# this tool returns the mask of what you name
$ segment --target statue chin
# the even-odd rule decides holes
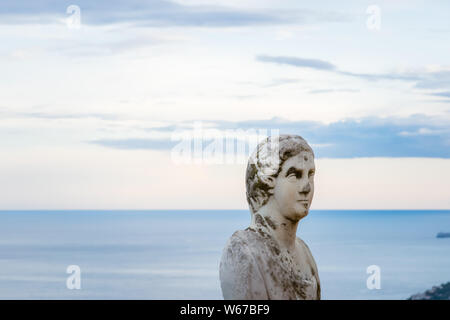
[[[309,211],[309,208],[304,208],[303,205],[300,207],[298,207],[289,212],[285,214],[284,213],[284,217],[290,221],[295,222],[297,222],[308,215]]]
[[[298,221],[302,219],[308,215],[308,211],[303,211],[301,212],[297,212],[295,215],[293,220],[296,221]]]

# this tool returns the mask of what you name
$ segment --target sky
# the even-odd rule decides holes
[[[314,148],[316,165],[315,192],[312,209],[450,209],[450,26],[448,1],[324,1],[209,0],[95,1],[17,0],[0,4],[0,210],[67,209],[246,209],[245,170],[249,153],[264,136],[277,133],[299,134]],[[227,134],[237,146],[229,150],[230,158],[213,158],[227,144]],[[177,151],[189,145],[194,150],[181,160]],[[196,149],[193,137],[201,140],[201,149]]]

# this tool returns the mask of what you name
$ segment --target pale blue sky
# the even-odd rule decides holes
[[[2,156],[0,163],[0,190],[5,196],[0,209],[167,208],[246,208],[243,178],[244,165],[196,165],[176,166],[170,159],[171,132],[200,120],[217,129],[267,128],[303,135],[315,148],[318,163],[327,174],[318,177],[316,198],[313,203],[318,208],[450,208],[450,29],[448,1],[317,1],[188,0],[168,1],[19,1],[0,5],[0,145]],[[72,4],[78,5],[81,11],[81,28],[68,28],[66,8]],[[380,9],[380,28],[375,30],[367,26],[369,4]],[[342,191],[338,183],[344,167],[351,168],[345,177],[349,189]],[[219,179],[221,190],[211,188]],[[188,193],[184,187],[195,184]],[[384,192],[378,187],[385,184]]]

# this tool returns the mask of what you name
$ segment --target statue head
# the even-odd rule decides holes
[[[273,201],[281,215],[290,220],[297,221],[307,215],[312,201],[314,190],[314,178],[315,170],[313,150],[303,138],[297,135],[282,135],[269,137],[259,143],[256,149],[249,160],[246,172],[246,190],[247,198],[252,214],[256,213],[259,209],[266,205],[269,201]]]

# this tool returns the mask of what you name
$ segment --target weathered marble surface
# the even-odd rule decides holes
[[[283,300],[300,299],[320,299],[320,284],[315,263],[310,251],[306,244],[300,238],[296,238],[296,255],[281,248],[271,234],[270,227],[263,217],[259,216],[260,223],[243,230],[236,231],[229,240],[224,251],[220,268],[223,295],[225,299],[279,299]]]
[[[236,231],[229,240],[224,249],[220,265],[220,277],[223,296],[227,299],[320,299],[320,281],[316,264],[308,247],[296,234],[299,221],[308,214],[314,191],[314,175],[315,171],[313,151],[300,136],[280,136],[278,145],[272,145],[271,138],[261,143],[249,161],[247,172],[247,196],[252,214],[251,224],[247,229]]]

